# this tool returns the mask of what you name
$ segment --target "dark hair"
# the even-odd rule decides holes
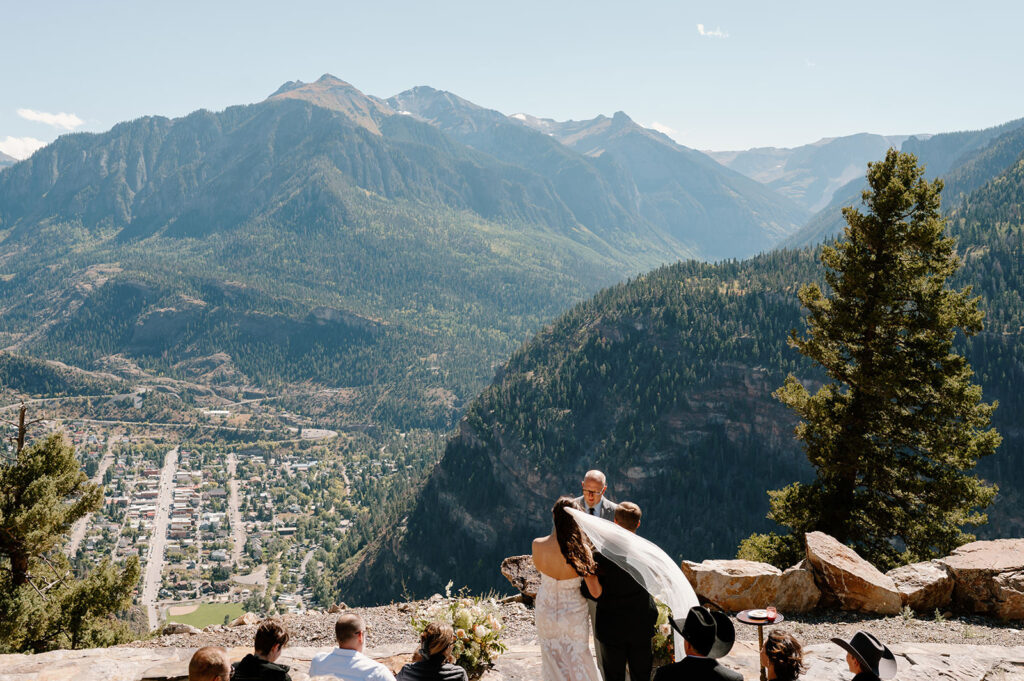
[[[255,635],[254,646],[256,653],[267,654],[277,645],[280,645],[282,649],[286,646],[289,639],[289,633],[280,620],[273,618],[268,618],[260,622]]]
[[[805,671],[806,667],[803,661],[801,644],[790,634],[783,631],[772,631],[767,638],[764,645],[765,652],[773,668],[778,681],[794,681],[799,675]]]
[[[340,616],[336,622],[335,629],[336,640],[339,645],[348,641],[353,638],[359,633],[364,631],[364,624],[360,616],[353,613],[347,613]]]
[[[189,660],[188,675],[189,681],[212,681],[216,679],[226,681],[230,678],[231,669],[225,648],[217,646],[207,646],[198,649]]]
[[[627,501],[619,502],[614,514],[614,518],[615,522],[627,530],[634,531],[639,527],[642,515],[641,509],[634,503]]]
[[[562,554],[567,563],[580,575],[594,574],[595,566],[591,549],[589,543],[585,538],[576,521],[565,509],[570,508],[582,510],[571,496],[561,496],[556,502],[552,510],[556,538]]]
[[[451,654],[451,649],[455,642],[455,634],[452,626],[444,622],[436,621],[429,623],[421,634],[421,654],[425,657],[432,657],[444,653],[445,662],[455,662]]]

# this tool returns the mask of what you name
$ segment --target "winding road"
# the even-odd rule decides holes
[[[150,632],[157,627],[159,617],[156,606],[161,580],[171,503],[173,498],[174,476],[176,471],[179,449],[176,447],[167,452],[161,472],[157,500],[157,505],[146,564],[140,603],[146,608]]]

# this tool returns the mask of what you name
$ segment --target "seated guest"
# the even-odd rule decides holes
[[[188,681],[229,681],[231,677],[231,669],[226,651],[223,647],[207,646],[197,650],[190,659],[188,670]]]
[[[255,634],[254,653],[246,655],[242,660],[234,665],[233,681],[291,681],[287,666],[276,663],[289,639],[289,633],[280,621],[272,618],[261,621]]]
[[[791,635],[785,632],[776,630],[771,632],[765,641],[760,657],[761,665],[766,671],[766,679],[781,681],[795,681],[805,669],[802,656],[802,649],[800,643]]]
[[[421,635],[421,645],[414,658],[413,663],[405,665],[396,676],[397,681],[468,681],[467,671],[455,664],[451,652],[455,642],[455,635],[451,625],[441,622],[430,622]]]
[[[309,677],[331,676],[348,681],[395,681],[393,674],[383,665],[362,654],[365,642],[365,628],[362,620],[357,614],[342,614],[335,624],[335,633],[338,647],[331,652],[318,654],[312,660],[309,671]]]
[[[735,630],[729,617],[723,613],[717,612],[712,613],[706,608],[694,605],[687,614],[684,624],[680,627],[677,620],[670,618],[670,625],[679,632],[683,639],[686,656],[681,661],[658,668],[653,677],[653,681],[744,681],[741,674],[718,663],[717,659],[726,656],[735,643]]]
[[[847,651],[847,662],[849,670],[854,674],[853,681],[876,681],[893,677],[897,671],[897,662],[892,652],[873,635],[863,631],[857,631],[849,642],[834,637],[832,641]]]

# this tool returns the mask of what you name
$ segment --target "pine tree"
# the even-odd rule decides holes
[[[951,348],[958,329],[969,336],[981,331],[984,314],[969,287],[955,291],[946,282],[961,265],[939,212],[942,181],[927,182],[915,156],[890,149],[883,161],[869,164],[864,199],[868,212],[845,207],[846,235],[821,253],[829,295],[813,284],[801,288],[798,297],[807,310],[806,335],[791,332],[790,345],[825,369],[829,380],[813,395],[791,374],[774,395],[801,417],[795,432],[817,474],[815,481],[771,492],[771,517],[798,536],[815,529],[831,534],[882,568],[944,554],[973,537],[962,530],[987,521],[981,510],[991,502],[997,490],[969,473],[980,458],[992,454],[1002,441],[989,422],[996,405],[983,403],[969,363]]]
[[[81,578],[76,577],[59,546],[76,519],[99,508],[102,502],[102,487],[88,482],[70,445],[58,433],[26,447],[24,414],[22,407],[16,451],[0,460],[0,652],[40,651],[58,647],[102,646],[120,642],[128,636],[127,627],[113,619],[114,614],[127,608],[139,577],[139,562],[134,557],[121,566],[114,566],[107,561]]]

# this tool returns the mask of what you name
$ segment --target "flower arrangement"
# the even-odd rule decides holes
[[[417,633],[421,633],[431,621],[447,622],[455,631],[456,639],[452,653],[456,663],[464,668],[472,676],[491,666],[494,660],[507,649],[500,636],[503,626],[497,602],[492,598],[470,597],[462,596],[451,598],[451,581],[446,588],[446,599],[430,603],[426,607],[418,609],[412,618],[411,624]]]
[[[657,599],[658,615],[655,635],[652,639],[652,648],[654,656],[653,664],[655,668],[674,662],[674,643],[672,630],[669,620],[671,612],[668,606]]]

